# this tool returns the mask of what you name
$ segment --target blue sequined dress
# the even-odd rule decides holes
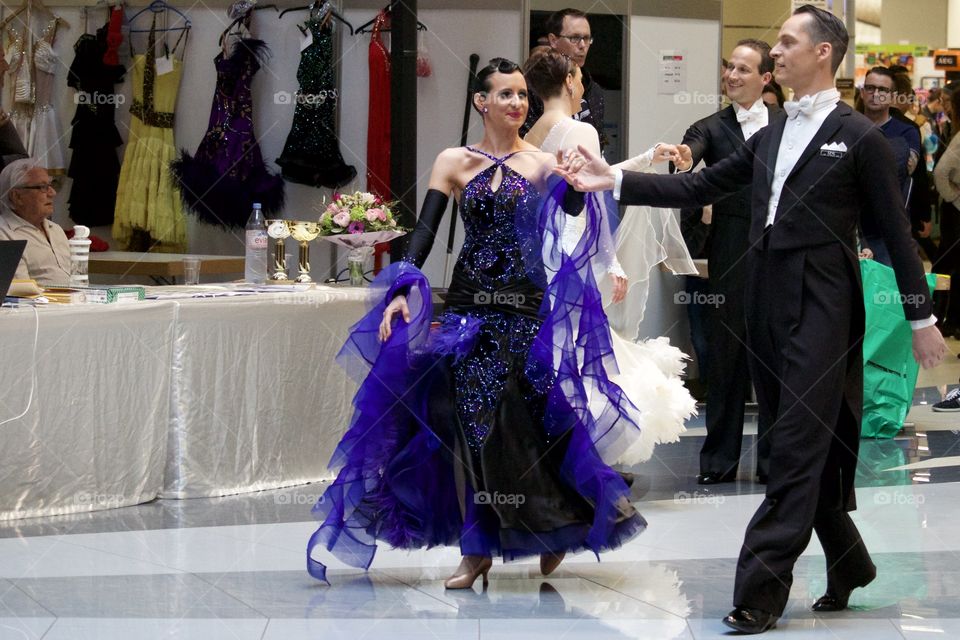
[[[375,282],[385,294],[353,330],[338,359],[361,381],[352,421],[330,464],[339,474],[312,511],[322,524],[308,542],[308,572],[325,581],[325,567],[317,557],[322,546],[348,564],[368,569],[379,541],[406,549],[458,544],[463,555],[502,556],[505,561],[550,552],[590,550],[596,553],[616,547],[647,526],[628,500],[629,490],[619,475],[604,463],[598,449],[606,436],[626,427],[629,402],[606,377],[602,362],[613,358],[599,295],[588,271],[563,256],[555,266],[543,259],[550,221],[563,219],[556,196],[543,198],[526,178],[500,159],[487,156],[493,163],[467,183],[460,198],[465,234],[443,313],[433,324],[429,286],[419,270],[437,230],[417,226],[406,261],[390,265]],[[380,345],[376,333],[386,305],[399,292],[406,292],[412,317],[409,323],[398,322],[390,339]],[[583,385],[587,377],[609,403],[601,418],[594,418]],[[503,177],[495,190],[490,184],[498,174]]]

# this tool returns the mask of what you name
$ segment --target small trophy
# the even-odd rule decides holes
[[[309,256],[309,243],[320,235],[320,226],[318,222],[298,221],[294,221],[290,223],[291,225],[291,234],[295,240],[300,241],[299,253],[298,276],[295,281],[298,283],[311,283]]]
[[[289,221],[285,220],[276,219],[274,220],[267,220],[267,232],[269,236],[275,240],[274,259],[273,272],[269,279],[274,282],[284,282],[288,281],[288,277],[286,261],[286,256],[284,240],[291,235],[291,225]]]

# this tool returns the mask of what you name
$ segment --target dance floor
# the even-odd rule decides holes
[[[459,561],[454,548],[411,553],[381,548],[369,573],[331,563],[331,587],[314,581],[305,573],[304,546],[314,527],[309,511],[323,484],[214,499],[162,500],[143,505],[74,516],[11,521],[0,525],[0,637],[81,640],[177,638],[248,640],[503,639],[707,639],[727,636],[719,619],[730,609],[734,571],[744,527],[762,497],[762,486],[750,481],[755,428],[750,416],[744,441],[745,460],[738,483],[708,489],[694,484],[703,423],[699,417],[679,443],[658,447],[653,460],[635,468],[639,508],[650,524],[646,531],[622,549],[597,559],[585,553],[567,559],[556,573],[544,579],[534,563],[495,564],[487,590],[445,591],[442,583]],[[825,589],[823,554],[814,541],[797,565],[788,609],[771,638],[960,638],[960,414],[931,414],[928,406],[957,381],[960,363],[953,355],[946,366],[922,375],[910,419],[916,422],[891,441],[863,441],[855,519],[880,570],[876,582],[854,594],[848,612],[815,615],[808,608]]]

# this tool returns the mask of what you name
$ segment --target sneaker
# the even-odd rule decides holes
[[[956,412],[960,411],[960,387],[952,389],[943,400],[933,405],[932,410],[935,412]]]

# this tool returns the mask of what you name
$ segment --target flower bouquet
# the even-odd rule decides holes
[[[319,220],[320,236],[326,240],[350,249],[348,256],[348,264],[351,286],[362,286],[364,282],[364,265],[375,244],[388,241],[405,234],[407,230],[398,226],[392,210],[396,203],[383,201],[376,195],[365,192],[356,192],[352,194],[334,194],[334,200],[326,208]]]

